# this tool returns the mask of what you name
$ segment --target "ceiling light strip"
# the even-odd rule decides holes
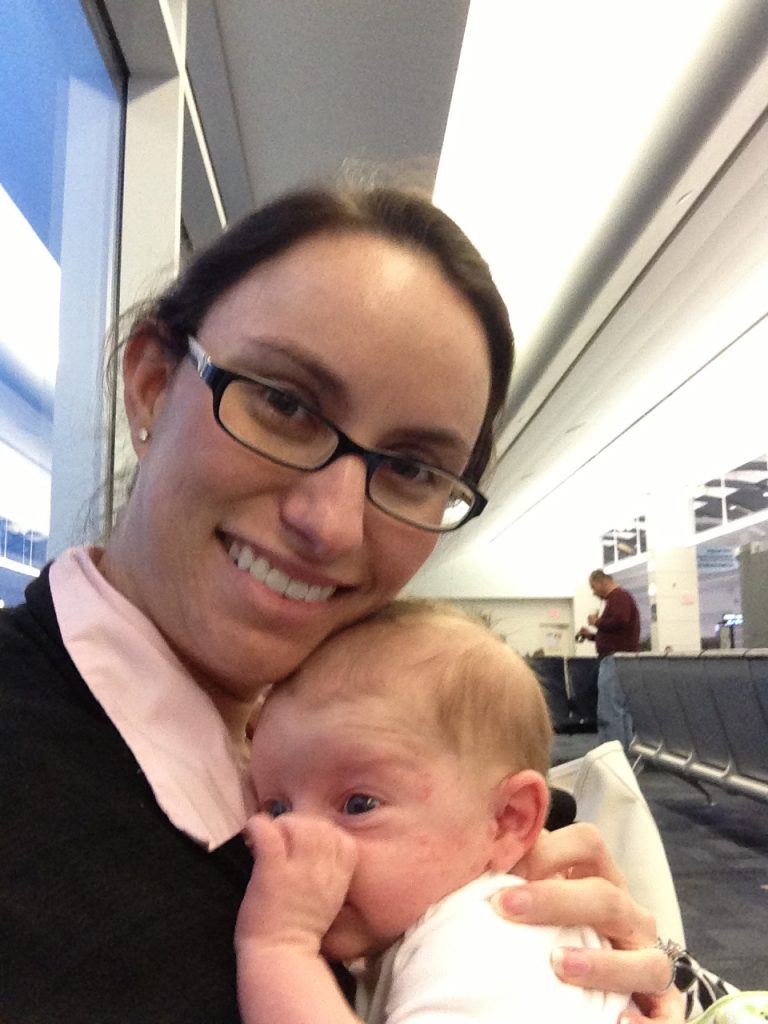
[[[642,414],[630,423],[555,485],[543,494],[511,521],[505,523],[490,539],[491,543],[495,540],[546,500],[628,433],[687,385],[761,324],[768,321],[768,312],[759,317],[698,368],[679,383]]]

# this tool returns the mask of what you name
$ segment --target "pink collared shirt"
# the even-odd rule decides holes
[[[211,851],[238,834],[255,807],[246,766],[234,748],[221,717],[207,694],[199,687],[150,621],[108,583],[95,566],[102,552],[97,548],[68,548],[52,564],[49,578],[53,601],[64,644],[77,669],[139,763],[160,806],[173,825]]]

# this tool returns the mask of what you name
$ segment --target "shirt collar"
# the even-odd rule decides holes
[[[50,587],[63,642],[78,671],[130,749],[151,786],[158,803],[173,825],[211,851],[241,831],[254,805],[245,765],[237,754],[218,711],[148,619],[107,582],[97,569],[101,549],[80,547],[67,549],[50,567]]]

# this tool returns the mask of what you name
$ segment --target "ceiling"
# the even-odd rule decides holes
[[[432,187],[442,144],[470,0],[208,0],[189,0],[188,66],[230,220],[286,189],[308,181],[337,176],[344,165],[359,169],[379,167]],[[232,126],[236,126],[239,146],[233,145]]]
[[[462,532],[462,543],[489,542],[659,408],[671,410],[685,385],[698,379],[761,316],[768,251],[768,125],[768,4],[761,0],[676,0],[680,39],[695,38],[695,46],[676,67],[673,48],[648,124],[622,124],[623,113],[634,109],[621,72],[625,64],[634,76],[662,62],[662,53],[635,46],[640,28],[634,5],[583,0],[576,14],[569,0],[508,0],[502,4],[444,0],[189,0],[188,66],[227,214],[231,220],[286,187],[351,168],[353,174],[378,165],[431,186],[442,153],[436,197],[486,253],[513,315],[520,347],[489,512]],[[597,147],[619,134],[620,125],[628,143],[627,155],[581,226],[568,259],[555,252],[569,210],[587,211],[585,187],[606,161]],[[671,33],[669,2],[648,0],[642,15],[651,39],[666,39]],[[480,18],[512,16],[507,36],[497,31],[482,41],[474,70],[468,63]],[[578,97],[578,81],[593,64],[597,84],[586,102]],[[543,297],[534,317],[522,299],[534,290]],[[472,101],[470,71],[486,90]],[[527,80],[510,78],[528,57]]]

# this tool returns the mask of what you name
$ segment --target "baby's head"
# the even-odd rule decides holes
[[[290,810],[329,817],[357,839],[358,864],[345,905],[325,939],[323,950],[332,957],[349,959],[386,946],[422,915],[432,903],[489,869],[507,871],[528,851],[543,825],[547,805],[546,772],[553,733],[539,684],[524,662],[484,626],[446,603],[399,601],[331,638],[288,679],[272,688],[257,719],[253,740],[253,777],[261,809],[274,815]]]

